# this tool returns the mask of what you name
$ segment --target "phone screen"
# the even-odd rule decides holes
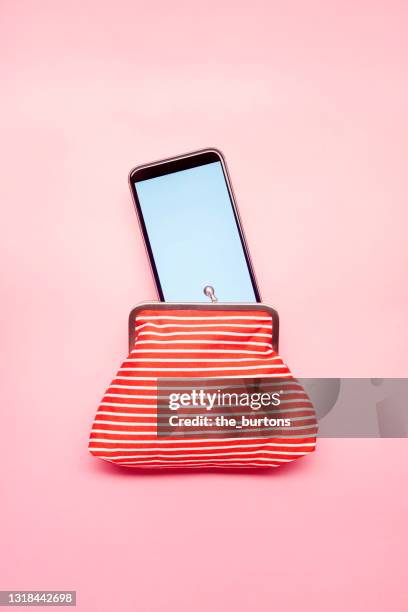
[[[142,224],[161,297],[164,301],[208,302],[209,298],[202,293],[205,285],[212,285],[219,302],[256,302],[258,297],[255,282],[252,275],[229,189],[221,162],[216,161],[134,182]]]

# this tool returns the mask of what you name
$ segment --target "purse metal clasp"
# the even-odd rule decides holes
[[[218,298],[216,297],[214,288],[210,285],[208,285],[204,287],[203,291],[204,295],[205,295],[210,298],[211,302],[214,303],[218,302]]]

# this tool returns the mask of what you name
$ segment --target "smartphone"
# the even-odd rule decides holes
[[[224,158],[217,149],[206,149],[177,157],[136,167],[129,173],[129,183],[160,301],[183,302],[209,302],[208,290],[204,293],[205,287],[212,286],[217,302],[260,302],[260,296]]]

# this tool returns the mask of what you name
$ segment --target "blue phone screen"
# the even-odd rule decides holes
[[[255,302],[256,298],[222,166],[220,162],[213,162],[204,165],[136,182],[136,190],[165,301],[208,302],[208,298],[203,293],[203,288],[207,285],[213,286],[219,302]]]

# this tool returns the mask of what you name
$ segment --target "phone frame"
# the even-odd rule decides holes
[[[215,148],[207,148],[182,155],[137,166],[130,171],[128,178],[130,190],[148,258],[158,297],[160,301],[165,302],[164,295],[150,242],[141,207],[136,190],[135,182],[165,175],[218,161],[221,165],[227,187],[245,258],[248,268],[255,297],[256,303],[261,302],[261,297],[253,266],[236,201],[225,159],[221,151]]]

